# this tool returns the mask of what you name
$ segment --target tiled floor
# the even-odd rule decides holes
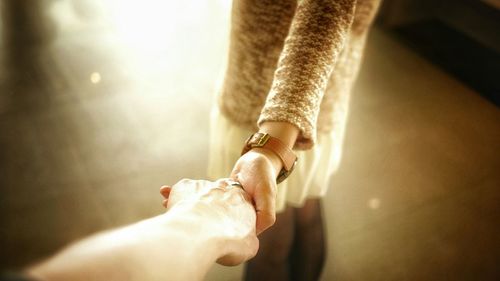
[[[161,184],[174,183],[183,177],[204,178],[207,160],[208,114],[226,59],[229,1],[178,1],[168,4],[152,1],[100,1],[39,1],[40,8],[26,0],[4,0],[0,76],[0,263],[2,267],[20,266],[54,251],[69,241],[95,231],[154,215],[162,211],[158,189]],[[365,63],[352,100],[343,161],[325,201],[329,244],[328,259],[322,280],[494,280],[500,277],[499,205],[500,197],[500,111],[473,92],[403,46],[385,31],[376,28],[370,36]],[[215,266],[206,280],[238,280],[242,267],[226,268]],[[27,20],[13,24],[6,15],[13,9]],[[7,31],[13,30],[25,30],[22,34]],[[38,14],[45,9],[48,16]]]

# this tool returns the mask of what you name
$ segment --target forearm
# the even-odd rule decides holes
[[[290,123],[286,122],[272,122],[271,121],[260,124],[259,128],[259,132],[267,133],[272,136],[277,138],[290,148],[293,148],[296,140],[299,133],[299,129],[295,126]]]
[[[328,80],[339,55],[344,47],[344,43],[347,37],[353,19],[356,2],[355,0],[305,0],[300,2],[296,12],[275,73],[272,86],[259,119],[258,124],[270,121],[279,121],[292,123],[301,130],[295,146],[296,148],[305,149],[312,147],[316,137],[316,125],[322,99]]]
[[[210,234],[205,223],[185,212],[173,210],[168,213],[130,226],[96,235],[73,245],[51,259],[27,270],[30,275],[42,280],[142,280],[202,280],[204,276],[216,259],[221,256],[220,237]]]

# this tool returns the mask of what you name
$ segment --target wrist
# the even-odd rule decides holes
[[[263,123],[259,127],[259,132],[268,134],[273,137],[277,138],[291,149],[294,145],[297,138],[299,134],[299,129],[295,126],[290,123],[286,122],[272,122],[268,121]]]
[[[217,260],[219,258],[225,254],[223,249],[226,240],[212,216],[209,216],[208,205],[201,209],[199,202],[193,203],[189,202],[185,204],[180,203],[172,208],[165,214],[157,217],[160,221],[157,225],[161,228],[160,232],[163,238],[161,243],[156,242],[151,245],[153,247],[149,252],[159,251],[170,252],[176,253],[167,262],[174,264],[171,268],[177,268],[177,274],[180,278],[172,278],[172,280],[202,280],[204,275]],[[157,260],[162,264],[166,260],[158,256]],[[192,270],[191,264],[196,264],[197,270]],[[153,267],[160,267],[159,263]]]
[[[293,170],[295,165],[297,162],[297,156],[291,149],[293,146],[299,130],[294,126],[290,124],[282,122],[268,122],[262,124],[260,131],[251,135],[246,141],[242,151],[242,155],[252,150],[258,154],[263,155],[270,163],[274,169],[276,177],[276,181],[278,184],[287,178]]]

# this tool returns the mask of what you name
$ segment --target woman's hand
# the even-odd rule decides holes
[[[254,149],[241,156],[236,163],[230,176],[230,178],[241,183],[245,190],[251,197],[253,201],[257,216],[256,229],[257,235],[274,224],[276,218],[275,213],[275,204],[277,187],[276,180],[278,172],[281,168],[281,161],[273,152],[262,149]]]
[[[165,198],[163,205],[167,208],[167,212],[183,209],[185,207],[190,208],[190,213],[197,217],[193,219],[207,222],[211,226],[209,231],[219,237],[223,238],[221,253],[219,253],[217,262],[224,265],[237,265],[255,256],[258,249],[258,240],[255,232],[256,218],[255,211],[252,205],[250,196],[240,187],[230,186],[230,181],[227,179],[222,179],[215,182],[200,180],[193,180],[185,179],[180,181],[172,187],[167,186],[163,186],[160,191]]]
[[[231,173],[230,178],[241,183],[245,190],[252,198],[257,214],[257,222],[256,229],[258,234],[273,225],[276,219],[275,211],[277,186],[276,181],[277,177],[283,166],[282,160],[273,152],[264,148],[253,148],[239,158],[235,164]],[[265,122],[261,124],[259,132],[266,133],[278,139],[290,148],[292,148],[299,133],[299,129],[290,123],[282,122]]]

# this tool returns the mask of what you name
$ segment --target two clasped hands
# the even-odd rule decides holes
[[[163,203],[167,210],[164,214],[116,229],[96,234],[71,245],[47,260],[25,270],[26,275],[35,280],[104,280],[108,281],[117,280],[143,281],[164,280],[202,280],[212,265],[216,262],[225,265],[237,265],[255,256],[259,247],[258,235],[274,224],[275,219],[277,184],[278,175],[285,169],[283,158],[270,147],[251,147],[236,162],[228,178],[213,182],[202,180],[182,180],[174,185],[162,187],[160,191],[164,198]],[[273,136],[279,140],[282,152],[292,148],[298,135],[298,128],[286,122],[266,122],[260,125],[261,133]]]
[[[259,244],[257,235],[273,224],[275,220],[276,171],[280,169],[279,159],[274,159],[272,155],[266,156],[269,152],[256,149],[242,156],[235,165],[230,178],[213,181],[183,179],[172,186],[163,186],[160,191],[164,198],[163,204],[167,210],[164,214],[117,229],[97,234],[73,244],[51,258],[26,270],[26,274],[35,280],[166,280],[202,280],[212,265],[216,262],[225,265],[237,265],[253,257],[257,253]]]

